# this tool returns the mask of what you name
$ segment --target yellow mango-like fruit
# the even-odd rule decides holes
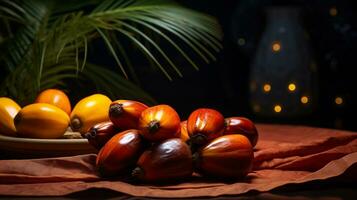
[[[71,112],[71,104],[69,99],[67,95],[62,91],[58,89],[49,89],[42,91],[37,97],[34,103],[46,103],[54,105],[60,108],[65,111],[69,116]]]
[[[1,97],[0,100],[0,134],[2,134],[10,136],[16,136],[16,129],[13,120],[14,118],[21,108],[16,102],[9,98],[5,97]]]
[[[82,134],[86,133],[91,127],[98,123],[106,121],[110,121],[108,111],[109,113],[109,108],[111,103],[112,103],[111,99],[104,95],[100,94],[95,94],[84,98],[77,103],[73,109],[70,118],[70,124],[73,131],[80,132]]]
[[[35,103],[26,106],[19,111],[14,120],[14,122],[17,132],[18,136],[22,137],[31,138],[51,139],[60,138],[66,131],[69,125],[69,118],[68,114],[61,109],[53,105],[45,103]]]

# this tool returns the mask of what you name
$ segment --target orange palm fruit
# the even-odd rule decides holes
[[[102,122],[95,125],[85,134],[84,135],[85,138],[87,138],[89,143],[94,147],[99,150],[100,149],[105,145],[107,141],[120,131],[111,121],[106,121],[108,122]]]
[[[16,136],[16,129],[13,121],[16,115],[20,110],[21,108],[16,102],[9,98],[5,97],[1,97],[0,100],[0,134],[2,134],[10,136]]]
[[[201,108],[194,111],[190,114],[188,119],[187,122],[187,130],[191,140],[192,144],[202,145],[222,135],[222,134],[224,130],[224,119],[223,115],[219,112],[213,109],[205,108]]]
[[[185,143],[179,138],[172,138],[164,141],[153,146],[142,154],[137,162],[137,166],[132,172],[133,177],[143,181],[155,182],[158,181],[170,181],[183,179],[188,178],[192,175],[193,171],[193,166],[192,155],[189,146]]]
[[[71,113],[70,118],[70,124],[73,131],[77,131],[81,133],[81,134],[85,134],[88,130],[96,124],[101,122],[110,121],[108,113],[109,107],[112,101],[106,96],[102,94],[95,94],[90,96],[89,96],[82,99],[76,104]]]
[[[235,134],[239,134],[243,135],[247,137],[251,143],[253,147],[257,144],[258,138],[258,132],[253,122],[250,120],[246,118],[242,117],[231,117],[225,119],[225,129],[223,133],[223,135]]]
[[[137,161],[140,156],[144,150],[145,146],[144,142],[141,135],[139,134],[138,130],[130,129],[117,134],[110,139],[102,148],[98,154],[96,161],[96,167],[99,172],[101,176],[108,176],[122,174],[129,172],[134,168]]]
[[[111,121],[118,127],[125,130],[126,129],[137,129],[138,125],[138,122],[142,112],[143,111],[149,107],[142,103],[137,101],[127,100],[118,100],[113,102],[112,102],[109,109],[109,116]]]
[[[217,138],[212,141],[205,146],[199,151],[195,153],[194,158],[195,165],[199,172],[205,175],[215,177],[228,179],[235,178],[242,178],[246,176],[251,169],[254,155],[253,154],[253,148],[249,141],[247,137],[239,134],[235,134],[233,135],[225,135]]]
[[[53,105],[45,103],[35,103],[26,106],[20,110],[14,119],[14,123],[17,131],[17,135],[21,137],[37,138],[46,139],[52,139],[59,138],[64,135],[69,125],[69,118],[68,114],[61,109]]]
[[[180,118],[177,112],[171,107],[167,105],[159,105],[151,107],[144,110],[141,114],[139,121],[139,129],[145,138],[150,141],[155,142],[162,141],[166,139],[177,137],[177,134],[180,130]]]
[[[37,97],[34,103],[46,103],[51,104],[58,107],[64,111],[69,115],[70,115],[71,111],[71,105],[70,101],[68,97],[63,91],[56,89],[49,89],[42,91]]]

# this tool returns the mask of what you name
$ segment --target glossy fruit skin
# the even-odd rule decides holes
[[[232,135],[227,135],[217,138],[209,143],[202,149],[194,155],[195,165],[199,172],[205,175],[219,178],[230,179],[243,178],[250,172],[254,155],[253,154],[253,148],[249,141],[245,136],[237,134]]]
[[[162,141],[166,139],[177,137],[177,134],[180,130],[180,118],[177,112],[171,107],[167,105],[159,105],[151,107],[144,110],[141,114],[139,121],[139,129],[143,135],[145,139],[146,139],[152,142],[157,142]]]
[[[66,131],[68,127],[69,123],[69,118],[68,114],[61,109],[53,105],[44,103],[34,103],[26,106],[20,110],[14,119],[14,123],[19,137],[32,138],[51,139],[60,138]]]
[[[109,116],[111,121],[118,127],[125,130],[126,129],[137,129],[138,127],[138,122],[142,112],[146,109],[148,108],[148,106],[142,103],[137,101],[127,100],[119,100],[112,102],[109,109]]]
[[[19,112],[21,108],[16,102],[9,98],[5,97],[1,97],[0,100],[0,134],[3,134],[9,136],[16,136],[16,129],[13,120],[18,112]]]
[[[102,148],[98,154],[96,161],[96,167],[99,172],[102,176],[109,176],[123,174],[129,172],[134,168],[137,161],[140,156],[144,150],[145,144],[143,139],[138,130],[130,129],[119,133],[112,137]]]
[[[186,120],[184,121],[183,121],[180,123],[181,127],[180,131],[180,135],[179,135],[182,141],[187,142],[189,139],[189,137],[187,129],[187,120]]]
[[[90,128],[96,124],[101,122],[110,121],[108,114],[109,107],[112,101],[106,96],[101,94],[95,94],[84,98],[77,103],[74,108],[70,116],[70,121],[72,130],[79,132],[82,134],[86,133]]]
[[[257,144],[258,138],[258,132],[253,122],[250,120],[246,118],[242,117],[231,117],[225,119],[225,129],[223,133],[223,135],[235,134],[239,134],[243,135],[247,137],[251,143],[253,147]]]
[[[56,89],[49,89],[42,91],[37,97],[34,103],[46,103],[51,104],[58,107],[64,111],[69,115],[71,114],[71,105],[70,101],[68,97],[63,91]]]
[[[109,141],[113,136],[119,132],[120,132],[120,129],[115,126],[111,121],[106,121],[108,122],[102,122],[95,125],[85,134],[84,135],[85,138],[87,138],[89,143],[94,147],[99,150],[105,145],[107,141]]]
[[[150,149],[145,151],[140,157],[137,163],[137,168],[133,169],[132,176],[140,180],[145,181],[151,182],[166,181],[174,181],[181,180],[185,178],[189,178],[193,172],[193,168],[192,155],[189,146],[185,143],[179,138],[172,138],[164,141],[155,145]]]
[[[222,134],[224,130],[224,119],[223,115],[219,112],[213,109],[207,108],[199,108],[191,113],[187,121],[187,127],[188,133],[193,144],[203,145],[212,140],[222,135]]]

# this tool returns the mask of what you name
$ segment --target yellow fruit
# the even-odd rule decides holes
[[[68,97],[63,91],[56,89],[49,89],[42,91],[37,97],[34,103],[46,103],[54,105],[60,108],[65,111],[69,116],[71,112],[71,105],[70,101]]]
[[[70,121],[71,127],[73,131],[77,131],[83,134],[87,132],[91,127],[98,123],[106,121],[110,121],[108,113],[110,105],[112,102],[107,96],[100,94],[95,94],[84,98],[77,103],[73,109],[70,117]]]
[[[18,136],[23,137],[48,139],[52,139],[61,137],[66,131],[68,127],[69,123],[69,118],[68,114],[61,109],[53,105],[44,103],[35,103],[24,107],[24,108],[19,111],[14,120],[14,122],[17,132]]]
[[[10,136],[16,136],[16,128],[15,128],[13,120],[14,118],[21,108],[18,104],[11,99],[10,98],[2,97],[0,99],[0,134],[2,134]]]

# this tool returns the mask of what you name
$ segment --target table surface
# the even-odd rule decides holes
[[[357,200],[357,180],[351,180],[348,182],[316,181],[311,182],[300,185],[290,185],[275,189],[269,192],[260,193],[256,192],[250,192],[246,194],[242,195],[232,196],[225,196],[210,198],[209,199],[270,199],[274,200],[291,199],[350,199]],[[60,197],[51,197],[54,199],[81,199],[90,197],[96,199],[158,199],[156,198],[134,197],[114,191],[107,189],[91,189],[83,191],[74,193],[69,195]],[[14,159],[19,158],[11,154],[4,152],[0,152],[0,159]],[[34,199],[34,197],[27,197],[3,196],[2,197],[0,193],[0,199],[20,199],[24,198],[25,199],[29,198]],[[208,199],[206,196],[202,198],[185,198],[188,199]]]
[[[205,200],[203,199],[226,200],[230,200],[241,199],[245,200],[258,199],[281,200],[289,199],[298,200],[308,200],[325,199],[338,200],[342,199],[355,200],[357,199],[357,180],[356,182],[344,183],[345,184],[338,183],[340,184],[331,183],[322,185],[320,184],[307,184],[303,186],[284,188],[286,189],[280,189],[274,190],[270,192],[258,193],[250,193],[242,195],[234,196],[225,196],[209,198],[205,197],[199,198],[184,198],[186,199]],[[48,198],[61,200],[80,199],[84,199],[88,198],[95,199],[103,199],[138,200],[148,200],[161,199],[158,198],[135,197],[109,190],[105,189],[91,189],[79,192],[71,194],[66,196],[60,197],[24,197],[4,196],[0,196],[0,199],[46,199]]]

